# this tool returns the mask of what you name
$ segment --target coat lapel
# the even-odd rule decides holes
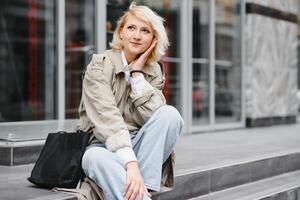
[[[121,52],[119,51],[111,50],[107,50],[107,54],[113,66],[115,73],[115,77],[113,90],[116,90],[112,92],[114,92],[117,105],[119,105],[120,102],[122,98],[126,93],[127,83],[125,77],[125,75],[122,62],[121,59]],[[152,69],[154,69],[154,63],[152,63],[145,66],[144,66],[142,70],[144,74],[151,76],[149,77],[157,76],[156,72]],[[145,77],[146,79],[147,81],[147,77]]]
[[[122,61],[121,60],[121,53],[113,50],[109,50],[108,49],[107,54],[113,66],[115,74],[114,75],[114,80],[113,93],[114,93],[117,105],[119,105],[120,102],[126,91],[127,81],[126,83],[125,75],[123,69]]]

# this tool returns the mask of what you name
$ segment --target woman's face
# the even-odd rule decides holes
[[[146,51],[150,46],[154,36],[153,31],[153,30],[150,26],[150,25],[132,15],[129,15],[126,22],[120,32],[120,37],[122,41],[123,46],[123,50],[127,60],[129,63],[134,60],[137,56]]]

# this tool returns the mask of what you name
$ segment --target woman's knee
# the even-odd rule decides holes
[[[94,158],[98,158],[96,157],[96,153],[97,153],[95,148],[91,148],[87,149],[83,155],[82,160],[82,167],[85,172],[87,172],[89,168],[94,162],[93,163]]]
[[[157,111],[158,119],[166,123],[167,122],[169,122],[171,124],[175,124],[177,125],[182,129],[184,122],[180,114],[176,108],[172,106],[168,105],[160,107]]]
[[[92,147],[88,149],[87,149],[82,158],[82,167],[85,173],[89,174],[92,171],[97,170],[101,171],[106,168],[105,167],[104,165],[108,163],[109,163],[109,156],[104,148],[100,147]]]

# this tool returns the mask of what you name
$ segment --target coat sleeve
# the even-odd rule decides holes
[[[94,134],[96,138],[100,141],[105,142],[107,149],[112,152],[119,152],[121,158],[125,163],[132,160],[137,160],[133,152],[129,132],[122,116],[116,104],[115,99],[111,87],[111,78],[113,71],[109,60],[105,59],[105,55],[93,55],[91,62],[88,66],[84,76],[82,88],[82,94],[83,102],[87,115],[87,116],[94,126]]]
[[[148,82],[151,84],[152,88],[141,93],[136,95],[133,91],[130,94],[131,99],[132,97],[132,101],[138,112],[144,123],[149,119],[156,110],[162,106],[166,105],[166,101],[162,91],[164,83],[164,79],[163,72],[157,62],[153,67],[155,71],[156,75],[151,78]]]

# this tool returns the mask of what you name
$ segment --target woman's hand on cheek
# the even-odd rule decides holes
[[[133,61],[131,65],[131,69],[133,70],[140,69],[138,70],[142,69],[142,68],[145,64],[148,58],[152,51],[155,47],[157,43],[157,39],[155,38],[154,38],[149,48],[137,58],[137,59]]]

